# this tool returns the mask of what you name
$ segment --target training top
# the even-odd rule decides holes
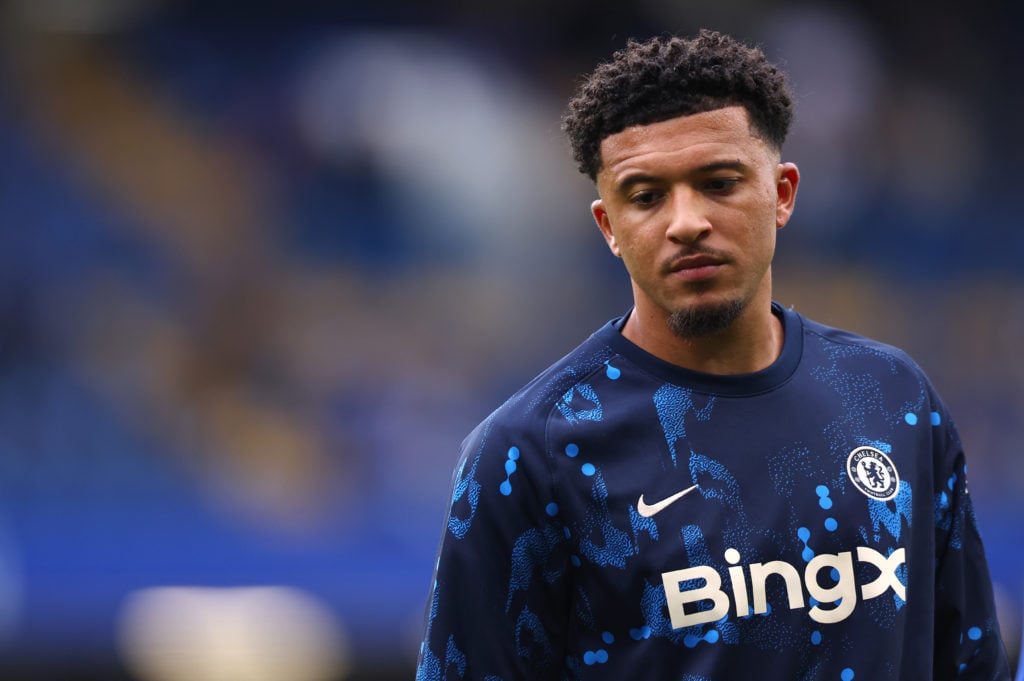
[[[950,415],[919,366],[896,348],[817,323],[774,303],[786,335],[781,355],[767,369],[748,375],[713,375],[690,371],[656,358],[627,340],[620,332],[624,317],[611,321],[503,404],[466,438],[455,473],[419,659],[417,680],[575,680],[758,681],[1009,680],[1010,672],[996,617],[991,582],[966,482],[964,453]]]

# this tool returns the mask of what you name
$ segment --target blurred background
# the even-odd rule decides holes
[[[968,452],[972,493],[988,550],[1008,650],[1018,656],[1024,579],[1024,461],[1024,260],[1024,128],[1021,124],[1024,4],[1004,2],[859,3],[734,0],[701,3],[642,0],[605,6],[582,0],[458,2],[454,0],[307,3],[145,0],[8,0],[0,3],[0,677],[7,679],[134,679],[140,681],[303,681],[411,678],[452,471],[462,437],[510,393],[629,304],[628,281],[590,221],[592,185],[575,171],[558,124],[577,78],[633,37],[714,27],[759,44],[791,73],[799,114],[785,154],[804,174],[795,218],[780,236],[775,298],[815,318],[902,346],[921,363],[953,410]]]

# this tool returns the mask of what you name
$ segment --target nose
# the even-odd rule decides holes
[[[698,192],[687,186],[674,189],[670,196],[669,206],[670,212],[668,216],[669,223],[666,228],[666,235],[670,240],[680,243],[691,243],[700,239],[712,230],[712,225],[707,212],[706,199]]]

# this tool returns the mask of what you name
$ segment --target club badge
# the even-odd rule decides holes
[[[881,501],[886,501],[895,497],[899,490],[899,476],[891,459],[883,452],[873,447],[863,446],[855,449],[850,453],[847,463],[847,472],[850,480],[860,491],[870,498]]]

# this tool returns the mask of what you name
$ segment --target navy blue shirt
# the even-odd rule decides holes
[[[1010,679],[1010,673],[996,618],[987,566],[966,483],[964,453],[949,414],[920,368],[901,350],[816,323],[774,304],[785,330],[784,350],[770,367],[751,375],[725,376],[696,373],[662,361],[623,338],[615,319],[513,396],[473,431],[463,444],[437,562],[417,680],[663,679],[677,681],[777,680]]]

